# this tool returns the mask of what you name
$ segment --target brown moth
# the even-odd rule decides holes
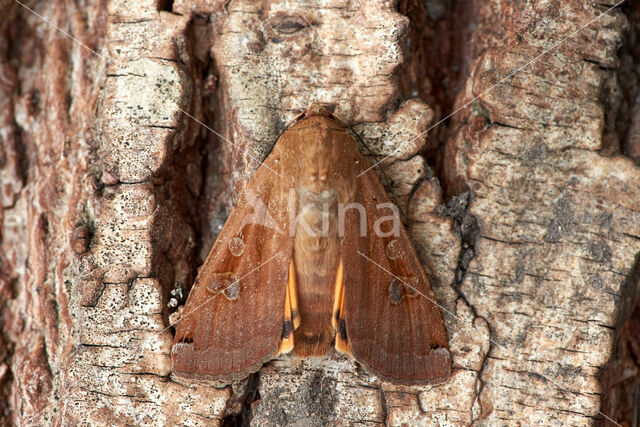
[[[272,152],[250,180],[223,228],[200,271],[178,321],[172,351],[173,373],[178,377],[229,381],[245,377],[279,354],[291,351],[300,358],[325,355],[333,344],[338,351],[350,355],[369,371],[384,380],[404,384],[420,384],[442,382],[450,376],[450,356],[445,328],[428,279],[384,189],[373,170],[362,174],[370,166],[341,122],[317,103],[313,103],[278,140]]]

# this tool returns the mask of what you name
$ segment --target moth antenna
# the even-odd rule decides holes
[[[307,111],[304,110],[287,123],[284,128],[280,131],[279,135],[271,145],[269,149],[262,158],[261,163],[265,161],[271,153],[276,144],[282,135],[291,127],[300,120],[306,116]]]
[[[379,169],[383,175],[386,185],[389,190],[390,195],[394,203],[400,212],[403,217],[407,217],[407,213],[403,211],[402,206],[399,204],[393,191],[391,181],[388,177],[384,169],[385,168],[380,167]],[[378,164],[378,158],[376,154],[372,151],[364,141],[360,134],[358,134],[353,128],[348,128],[349,130],[358,140],[365,148],[368,152],[375,160],[376,164]]]
[[[318,109],[313,107],[319,107],[326,112],[328,116],[336,120],[346,128],[348,127],[341,119],[336,116],[323,105],[318,101],[316,100],[311,103],[309,108],[301,112],[286,124],[285,126],[280,132],[278,136],[267,152],[263,157],[261,163],[265,161],[266,159],[271,153],[274,147],[282,135],[287,131],[300,120],[308,116],[311,111],[312,114],[317,114]]]
[[[273,142],[261,160],[261,165],[266,160],[273,150],[277,142],[277,141],[284,132],[283,130],[278,137],[275,142]],[[286,129],[285,130],[286,132]]]

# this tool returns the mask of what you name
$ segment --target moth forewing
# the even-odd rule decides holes
[[[288,229],[287,218],[276,213],[286,211],[286,197],[279,189],[278,176],[262,165],[249,182],[245,191],[238,201],[199,272],[176,327],[172,354],[173,374],[182,377],[228,381],[241,378],[259,369],[262,364],[276,355],[283,333],[283,319],[292,241],[284,230]],[[275,152],[264,163],[274,170],[281,170]],[[252,202],[257,194],[265,201],[263,209]],[[272,222],[278,225],[275,229]]]

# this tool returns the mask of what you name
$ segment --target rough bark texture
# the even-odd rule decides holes
[[[59,425],[208,425],[224,421],[256,424],[324,424],[513,425],[518,424],[571,425],[631,421],[631,391],[638,376],[640,309],[632,315],[640,293],[640,137],[638,3],[630,0],[576,34],[572,34],[614,4],[611,0],[550,2],[503,0],[360,1],[264,2],[198,0],[28,2],[48,23],[16,2],[1,1],[0,88],[0,423]],[[183,297],[241,189],[286,123],[315,99],[330,105],[379,158],[392,154],[382,165],[442,308],[454,361],[454,373],[448,383],[426,387],[397,387],[367,375],[355,362],[338,354],[302,361],[286,356],[268,364],[256,375],[224,389],[197,382],[177,383],[171,376],[169,314]],[[454,111],[454,116],[424,133]],[[198,123],[221,133],[228,142]]]

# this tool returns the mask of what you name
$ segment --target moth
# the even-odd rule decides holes
[[[318,103],[313,103],[308,110],[299,115],[277,141],[272,151],[248,183],[200,270],[178,321],[172,351],[173,372],[177,377],[229,381],[245,377],[279,354],[292,351],[299,358],[324,355],[334,346],[337,351],[351,356],[369,372],[384,380],[401,384],[421,384],[443,382],[449,377],[451,364],[446,331],[428,279],[392,204],[378,178],[360,152],[355,141],[340,121]]]

